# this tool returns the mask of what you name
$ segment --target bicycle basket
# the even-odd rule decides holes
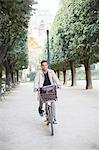
[[[56,86],[54,85],[49,85],[51,86],[47,86],[40,88],[40,95],[42,100],[45,101],[53,100],[57,100],[57,93]]]

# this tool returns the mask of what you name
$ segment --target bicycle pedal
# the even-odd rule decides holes
[[[59,124],[55,121],[53,121],[53,124]]]

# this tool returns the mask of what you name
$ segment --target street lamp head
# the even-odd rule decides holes
[[[49,30],[48,29],[46,30],[47,34],[49,34]]]

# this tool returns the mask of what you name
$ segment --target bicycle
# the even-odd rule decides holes
[[[47,120],[47,125],[51,124],[50,125],[51,129],[51,134],[53,137],[54,133],[54,124],[53,126],[54,122],[53,123],[54,119],[54,101],[58,100],[57,99],[57,92],[56,88],[58,88],[54,85],[50,85],[48,86],[47,86],[40,88],[40,95],[41,99],[43,102],[44,104],[45,102],[45,109]]]

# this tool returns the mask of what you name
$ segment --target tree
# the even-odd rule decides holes
[[[7,83],[9,86],[9,77],[11,73],[12,81],[13,83],[13,73],[16,69],[18,73],[18,70],[22,68],[22,66],[26,67],[28,63],[27,48],[27,35],[28,23],[31,16],[32,6],[35,2],[32,0],[9,0],[9,2],[8,4],[8,0],[0,0],[0,38],[0,67],[1,69],[3,64],[4,65],[6,69]],[[1,77],[0,79],[1,81]]]
[[[99,61],[99,7],[98,0],[84,0],[86,1],[80,0],[64,0],[63,3],[64,4],[56,16],[54,21],[52,31],[53,29],[52,35],[54,38],[54,46],[56,50],[55,52],[57,55],[56,64],[62,61],[63,63],[63,61],[68,63],[69,62],[71,70],[72,76],[72,85],[75,85],[76,81],[75,78],[76,73],[75,68],[80,66],[80,64],[84,64],[86,76],[86,89],[92,88],[92,84],[91,75],[90,65]]]

